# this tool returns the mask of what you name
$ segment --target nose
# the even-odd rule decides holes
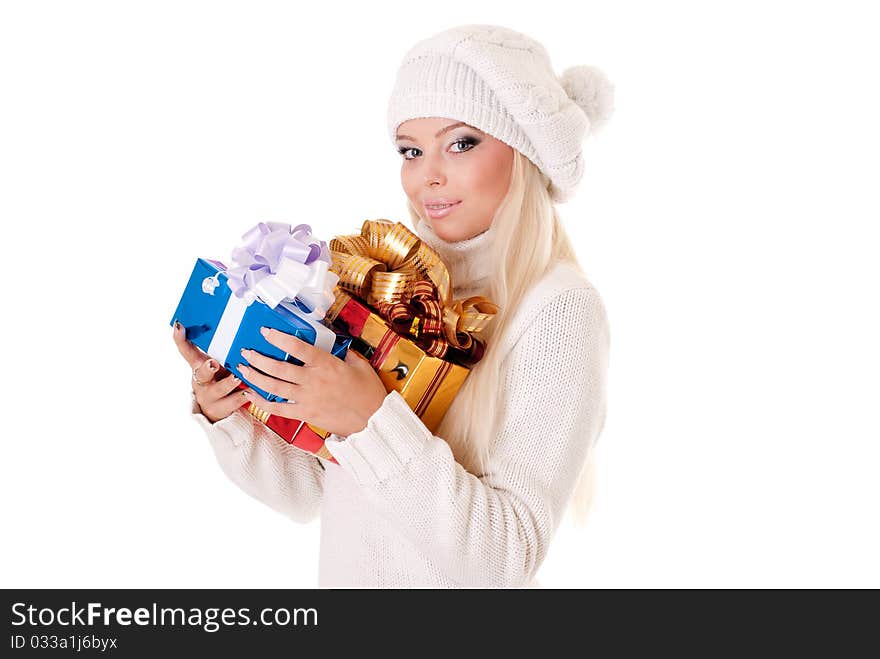
[[[425,157],[425,184],[429,187],[435,184],[441,185],[445,185],[446,181],[445,171],[443,167],[442,156],[436,155],[429,158]]]

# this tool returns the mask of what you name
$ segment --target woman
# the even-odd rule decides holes
[[[609,328],[603,300],[580,270],[553,203],[568,200],[583,174],[582,140],[611,114],[613,89],[598,69],[572,66],[557,79],[543,46],[523,34],[499,26],[467,25],[448,30],[416,44],[403,60],[388,108],[389,135],[402,157],[401,178],[415,232],[440,254],[450,270],[455,299],[484,294],[500,307],[487,338],[487,352],[471,372],[433,436],[396,391],[388,394],[367,361],[351,350],[345,362],[274,329],[266,338],[304,362],[302,367],[247,353],[246,360],[267,374],[243,370],[253,384],[297,403],[269,403],[252,392],[235,392],[236,382],[175,330],[175,342],[193,369],[193,416],[205,430],[222,469],[242,490],[296,521],[309,522],[321,511],[320,587],[536,587],[535,577],[568,503],[576,503],[583,518],[590,485],[589,457],[605,423]],[[333,433],[325,443],[338,465],[290,447],[240,408],[250,399],[271,413],[306,420]]]

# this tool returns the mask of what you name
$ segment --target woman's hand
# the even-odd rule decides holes
[[[270,414],[301,420],[343,437],[364,429],[368,420],[382,404],[387,394],[382,381],[366,359],[350,349],[343,360],[292,335],[271,328],[261,328],[261,332],[268,342],[304,363],[300,366],[271,358],[252,350],[242,350],[242,355],[255,369],[240,363],[237,368],[255,386],[286,399],[289,402],[269,402],[254,392],[247,393],[245,398]]]
[[[176,321],[173,332],[173,337],[179,351],[193,370],[192,385],[196,400],[204,416],[213,423],[228,416],[249,401],[244,395],[245,391],[235,391],[241,381],[185,338],[183,326]]]

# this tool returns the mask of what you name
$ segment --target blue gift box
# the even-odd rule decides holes
[[[222,263],[199,258],[196,263],[170,324],[177,320],[184,326],[187,339],[216,360],[269,401],[285,401],[285,399],[265,391],[248,381],[235,366],[240,363],[248,363],[239,350],[243,348],[251,349],[269,357],[299,365],[303,363],[266,341],[260,332],[261,327],[270,327],[298,337],[342,359],[346,356],[352,337],[334,332],[322,322],[305,317],[311,310],[297,299],[294,303],[282,301],[273,309],[258,298],[249,303],[233,294],[227,282],[226,268]]]

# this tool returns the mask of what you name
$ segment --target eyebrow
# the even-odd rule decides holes
[[[460,122],[451,124],[443,128],[435,134],[435,138],[439,137],[443,134],[449,131],[458,127],[465,126],[469,126],[464,122]],[[406,140],[417,141],[415,138],[405,135],[398,134],[396,137],[397,140],[408,139]]]

